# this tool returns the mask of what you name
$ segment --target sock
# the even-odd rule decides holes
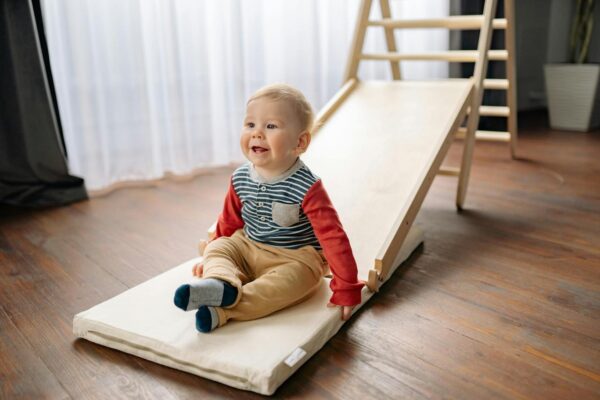
[[[196,329],[201,332],[206,333],[210,332],[215,329],[218,325],[219,320],[218,315],[214,307],[204,306],[204,305],[199,307],[196,313]]]
[[[233,304],[237,297],[238,289],[226,282],[216,279],[208,278],[197,281],[191,284],[185,284],[180,286],[176,291],[174,297],[174,304],[183,310],[188,311],[198,309],[201,305],[227,307]]]

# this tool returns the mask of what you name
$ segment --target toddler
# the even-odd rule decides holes
[[[176,290],[174,298],[175,305],[184,310],[196,310],[196,329],[202,332],[209,332],[231,320],[250,320],[262,317],[305,300],[316,291],[322,278],[330,269],[333,275],[330,285],[333,293],[328,306],[341,308],[341,318],[347,321],[354,306],[360,303],[362,283],[357,280],[357,266],[346,235],[321,181],[298,157],[309,147],[314,120],[312,108],[301,92],[288,85],[276,84],[259,89],[248,101],[240,142],[242,151],[249,162],[235,170],[231,178],[223,209],[218,219],[215,238],[205,247],[203,262],[193,267],[193,275],[203,278],[192,283],[183,285]]]

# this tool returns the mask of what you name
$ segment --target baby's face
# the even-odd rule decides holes
[[[300,125],[291,105],[284,101],[275,101],[264,97],[253,100],[248,104],[240,141],[242,151],[248,160],[253,163],[258,172],[266,178],[274,177],[286,171],[295,161],[301,151],[298,147],[301,130]]]

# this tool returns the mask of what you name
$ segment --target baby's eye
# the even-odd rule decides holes
[[[267,128],[270,129],[275,129],[278,127],[274,124],[267,124]]]
[[[248,122],[250,123],[246,123],[246,126],[250,128],[252,128],[256,125],[252,122]]]

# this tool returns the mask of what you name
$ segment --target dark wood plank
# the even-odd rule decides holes
[[[13,398],[48,398],[65,399],[70,397],[43,361],[36,354],[27,341],[11,320],[4,308],[0,305],[0,369],[1,373],[0,378],[0,398],[6,399]]]
[[[13,250],[8,257],[5,253],[2,258],[2,265],[8,266],[11,273],[0,277],[2,288],[0,292],[0,302],[16,328],[27,340],[29,345],[71,397],[98,398],[120,398],[124,397],[155,398],[176,398],[165,388],[152,382],[139,367],[138,361],[118,352],[110,352],[98,346],[87,346],[88,352],[72,351],[72,320],[79,295],[90,287],[80,287],[61,269],[60,265],[40,252],[36,252],[36,247],[24,240],[17,241],[12,238],[19,230],[15,228],[8,235],[4,233],[5,241],[11,244]],[[104,358],[94,358],[98,352],[109,356]],[[119,362],[124,363],[121,368]]]

